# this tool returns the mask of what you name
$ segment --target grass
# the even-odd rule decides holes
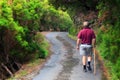
[[[77,40],[77,37],[75,36],[71,36],[73,35],[68,34],[68,37],[74,40]]]

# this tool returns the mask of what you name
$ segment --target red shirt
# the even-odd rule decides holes
[[[90,44],[91,46],[92,40],[93,38],[97,38],[96,37],[93,30],[91,28],[87,27],[86,27],[79,32],[77,37],[80,39],[81,39],[81,44]]]

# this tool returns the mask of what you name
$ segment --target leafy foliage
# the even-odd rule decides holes
[[[120,27],[120,9],[119,11],[120,5],[119,6],[120,1],[118,0],[4,0],[0,1],[0,44],[1,50],[0,48],[1,53],[0,58],[0,62],[5,64],[6,65],[11,65],[11,62],[14,61],[13,64],[20,62],[19,63],[29,60],[35,56],[34,58],[38,58],[39,57],[44,58],[48,55],[48,51],[46,51],[46,47],[48,46],[44,40],[43,36],[40,34],[35,33],[40,30],[48,30],[52,29],[58,31],[69,31],[70,34],[76,36],[78,31],[80,31],[77,29],[81,29],[81,22],[86,19],[90,20],[91,23],[93,23],[97,24],[98,29],[97,34],[97,41],[101,56],[103,57],[108,64],[106,64],[110,70],[111,78],[111,80],[115,80],[120,79],[120,66],[119,68],[120,62],[120,52],[119,48],[120,38],[119,34],[120,30],[119,25]],[[92,12],[91,16],[89,13],[93,11],[95,11],[99,13],[97,18]],[[98,28],[101,24],[103,27]],[[6,75],[9,75],[4,72],[6,71],[2,72]],[[0,75],[4,75],[2,74],[0,73]],[[14,71],[11,72],[15,72],[15,69]]]
[[[88,20],[95,26],[97,31],[96,30],[97,36],[97,44],[99,51],[100,49],[100,54],[104,59],[106,63],[105,63],[108,68],[109,68],[111,80],[118,80],[120,79],[119,74],[120,76],[120,68],[118,66],[120,62],[119,57],[120,57],[120,53],[119,46],[120,48],[119,42],[120,44],[120,38],[119,34],[120,30],[120,12],[119,8],[120,8],[119,2],[120,4],[120,0],[49,0],[51,4],[55,6],[57,9],[61,9],[68,12],[70,16],[73,21],[74,25],[73,26],[69,28],[69,33],[75,37],[80,28],[81,30],[81,22],[87,19]],[[93,18],[94,15],[92,14],[91,16],[89,13],[91,11],[93,11],[98,13],[97,17]],[[90,16],[87,16],[88,13]],[[92,17],[90,20],[89,17]],[[84,13],[84,15],[82,14],[80,13]],[[86,19],[85,17],[86,15]]]
[[[70,17],[67,12],[63,12],[62,10],[57,10],[52,6],[48,6],[47,9],[44,14],[43,18],[40,20],[42,20],[41,23],[42,25],[47,26],[48,29],[58,30],[56,31],[61,30],[62,32],[62,30],[66,31],[67,29],[73,25],[73,23]]]
[[[60,10],[55,9],[51,4],[50,6],[48,0],[8,0],[4,0],[0,1],[0,47],[1,47],[0,51],[1,53],[0,58],[0,62],[4,64],[7,67],[9,67],[10,71],[14,73],[16,71],[16,67],[13,66],[14,63],[19,69],[21,67],[17,65],[23,63],[32,59],[41,58],[46,58],[48,54],[48,52],[46,49],[48,46],[44,38],[40,33],[38,34],[37,32],[42,29],[43,30],[50,30],[50,28],[54,29],[55,30],[66,30],[73,25],[72,21],[70,17],[67,12],[62,12],[64,11]],[[4,75],[13,75],[8,72],[8,73],[4,70],[1,68],[2,66],[1,64],[0,66],[0,70],[5,73],[0,73],[0,77],[1,79],[5,79],[7,77]]]
[[[99,32],[97,36],[98,36],[98,42],[100,42],[99,45],[99,49],[102,57],[106,60],[110,62],[111,62],[112,66],[111,64],[110,66],[109,64],[110,67],[111,65],[112,67],[111,67],[111,71],[110,73],[115,72],[114,71],[118,70],[116,71],[119,71],[119,68],[114,64],[117,64],[119,61],[120,54],[119,56],[120,50],[119,49],[120,45],[119,44],[120,40],[120,36],[118,35],[119,31],[119,28],[117,27],[118,25],[117,24],[113,26],[109,26],[109,30],[106,32],[101,32],[103,33]],[[114,76],[113,78],[112,76],[113,80],[116,74],[116,77],[117,78],[119,79],[119,76],[117,76],[119,73],[115,73],[115,74],[111,74],[113,76]],[[113,69],[112,68],[115,68],[114,69],[114,70],[113,72]],[[114,65],[113,67],[112,64],[113,66]]]
[[[120,68],[118,66],[120,61],[119,60],[120,54],[119,56],[120,50],[119,51],[120,44],[119,46],[120,40],[120,35],[119,37],[120,27],[119,29],[120,23],[120,16],[119,18],[120,12],[118,10],[120,7],[118,3],[120,1],[116,0],[111,0],[113,1],[109,0],[109,1],[102,0],[97,7],[100,11],[99,12],[99,19],[105,26],[104,25],[105,30],[100,30],[98,34],[98,42],[100,42],[99,46],[98,46],[100,50],[100,52],[103,58],[107,61],[109,61],[110,64],[106,63],[109,68],[110,73],[111,77],[111,80],[116,80],[120,79],[119,75],[120,73],[119,74]],[[110,68],[109,66],[111,66]]]

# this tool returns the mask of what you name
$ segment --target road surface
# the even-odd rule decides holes
[[[96,75],[92,74],[94,73],[87,72],[83,72],[81,57],[79,54],[79,53],[76,49],[76,41],[72,40],[69,38],[67,36],[68,33],[66,32],[51,32],[46,35],[46,39],[50,42],[52,46],[51,45],[51,50],[53,53],[50,58],[46,63],[44,66],[39,72],[33,79],[34,80],[102,80],[101,70],[100,69],[98,65],[97,68]]]

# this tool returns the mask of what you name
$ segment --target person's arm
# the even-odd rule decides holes
[[[93,49],[96,45],[96,39],[94,37],[92,40],[92,43]]]
[[[81,43],[81,38],[80,40],[81,36],[81,31],[80,31],[77,36],[76,48],[79,50],[79,46]]]
[[[81,39],[78,38],[77,41],[76,45],[77,43],[77,47],[75,48],[79,49],[79,46],[81,42]]]
[[[96,36],[93,30],[92,39],[92,47],[95,48],[96,46]]]

